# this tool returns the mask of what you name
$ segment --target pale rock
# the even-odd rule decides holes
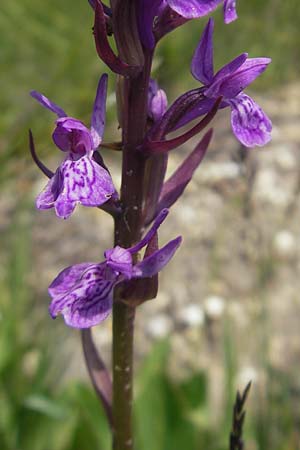
[[[195,303],[194,304],[190,304],[185,307],[184,307],[178,311],[178,319],[184,324],[191,327],[195,327],[203,325],[205,319],[205,315],[202,307]]]
[[[212,319],[218,319],[223,315],[225,307],[225,299],[219,296],[212,296],[214,295],[207,297],[204,301],[204,309],[208,317]]]
[[[281,230],[275,235],[273,243],[275,252],[278,257],[285,259],[287,259],[294,256],[296,251],[296,241],[294,236],[290,231],[286,230]]]

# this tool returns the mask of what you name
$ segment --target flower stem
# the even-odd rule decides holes
[[[133,381],[133,349],[134,327],[135,308],[126,305],[120,302],[115,302],[113,309],[113,404],[114,429],[113,450],[133,450],[132,423],[132,403]]]
[[[125,248],[129,247],[139,240],[142,232],[143,222],[144,182],[146,161],[137,150],[145,136],[147,115],[147,98],[152,55],[147,55],[144,69],[135,79],[119,79],[119,86],[121,99],[119,115],[122,121],[123,143],[123,162],[122,169],[121,202],[123,214],[115,218],[115,245],[119,245]],[[126,304],[122,302],[121,291],[116,290],[113,311],[113,421],[114,425],[113,450],[133,450],[132,413],[133,371],[133,346],[135,309],[133,301],[131,306],[128,299]]]

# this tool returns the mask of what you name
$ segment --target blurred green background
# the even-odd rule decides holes
[[[3,200],[13,198],[12,205],[4,208],[10,213],[1,220],[0,321],[0,448],[4,450],[61,450],[110,449],[109,434],[98,402],[89,385],[75,374],[71,377],[65,375],[67,363],[59,350],[71,329],[57,334],[51,328],[45,305],[31,288],[39,280],[31,271],[33,248],[35,237],[32,233],[34,216],[31,189],[34,178],[28,153],[27,132],[29,127],[33,128],[40,154],[47,157],[53,149],[50,138],[53,125],[52,119],[27,94],[32,89],[39,90],[63,107],[69,114],[88,123],[95,87],[100,73],[105,69],[95,54],[92,32],[92,11],[86,1],[11,0],[2,4],[0,12],[0,83],[1,87],[0,146],[0,180]],[[233,340],[230,321],[225,321],[219,337],[221,345],[226,387],[222,411],[218,411],[218,420],[209,400],[210,382],[207,371],[191,371],[182,380],[170,375],[166,368],[170,345],[167,339],[155,343],[138,367],[136,395],[137,449],[142,450],[178,450],[184,448],[191,450],[226,450],[228,446],[232,407],[236,386],[236,355],[239,346]],[[229,26],[223,24],[220,10],[216,12],[215,54],[217,67],[241,52],[248,51],[251,56],[270,56],[274,61],[261,79],[257,80],[255,88],[259,91],[274,93],[300,78],[300,0],[254,0],[248,1],[238,0],[239,20]],[[265,390],[249,408],[245,436],[249,449],[295,450],[300,448],[299,439],[300,416],[299,393],[291,390],[292,380],[300,376],[299,365],[280,373],[267,361],[267,343],[259,348],[265,379]],[[158,49],[154,69],[170,99],[196,84],[187,69],[205,21],[195,21],[168,36]],[[115,129],[114,100],[111,94],[108,104],[108,127],[106,139],[112,138]],[[267,278],[272,265],[267,262],[261,266],[261,280]],[[39,288],[46,293],[46,284]],[[112,77],[109,92],[113,91]],[[288,117],[289,110],[281,113]]]

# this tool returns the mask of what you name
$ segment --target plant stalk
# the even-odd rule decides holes
[[[152,54],[147,54],[143,71],[135,79],[119,79],[119,86],[121,98],[119,116],[122,122],[123,140],[123,156],[121,194],[121,203],[123,210],[123,214],[115,218],[115,244],[127,248],[137,242],[141,236],[143,225],[143,210],[144,194],[143,190],[146,160],[137,149],[143,140],[146,130],[148,89],[152,58]],[[114,425],[113,440],[113,450],[133,450],[132,402],[133,390],[133,353],[135,308],[128,299],[126,304],[122,302],[121,290],[116,290],[113,311],[113,421]]]

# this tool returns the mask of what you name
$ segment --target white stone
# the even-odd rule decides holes
[[[250,366],[244,366],[239,372],[237,378],[240,389],[243,390],[249,382],[255,383],[257,381],[258,377],[258,373],[256,369],[254,367]]]
[[[272,169],[265,169],[258,173],[257,179],[255,185],[254,191],[254,195],[257,199],[273,204],[273,205],[284,206],[290,201],[290,193],[285,190],[284,191],[285,187],[276,174]]]
[[[275,235],[274,240],[274,248],[276,252],[277,255],[281,257],[286,258],[293,256],[294,256],[296,248],[296,241],[294,236],[290,231],[286,230],[281,230]]]
[[[292,147],[287,145],[283,145],[281,146],[276,146],[272,151],[274,155],[276,163],[278,164],[280,168],[287,171],[295,169],[297,166],[297,162],[293,153],[292,152]]]
[[[224,298],[217,296],[208,296],[204,301],[204,308],[207,315],[209,317],[213,319],[217,319],[221,317],[223,315],[225,307],[225,302]]]
[[[185,324],[189,326],[194,327],[203,325],[205,318],[204,312],[202,307],[200,305],[196,304],[190,304],[178,311],[178,318]]]
[[[238,164],[233,162],[221,162],[217,163],[212,163],[206,164],[205,169],[199,172],[199,180],[204,183],[208,183],[211,184],[225,180],[231,180],[237,178],[240,174],[240,168]]]
[[[153,338],[157,338],[157,339],[166,337],[171,331],[172,329],[172,321],[166,315],[160,314],[161,315],[157,315],[148,321],[146,328],[148,332]]]

